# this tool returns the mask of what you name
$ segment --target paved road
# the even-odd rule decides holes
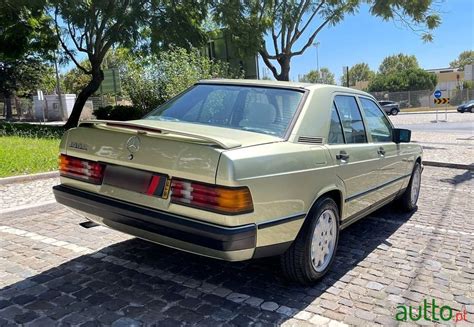
[[[281,279],[278,259],[270,258],[238,263],[228,263],[192,255],[149,243],[102,227],[85,229],[77,225],[85,220],[56,204],[20,211],[0,212],[0,326],[20,324],[35,326],[71,325],[92,326],[103,324],[115,326],[150,325],[171,326],[192,324],[206,326],[271,326],[275,325],[300,326],[310,325],[335,326],[346,324],[362,326],[374,325],[395,326],[396,307],[401,304],[417,306],[425,299],[435,299],[438,305],[448,305],[455,310],[465,310],[470,323],[474,322],[474,215],[472,204],[474,185],[471,172],[459,170],[425,167],[419,209],[411,215],[397,213],[396,206],[388,206],[343,231],[335,262],[329,274],[319,283],[309,288],[287,283]],[[17,196],[22,198],[22,184],[17,184]]]
[[[474,134],[474,122],[470,121],[464,122],[448,122],[440,120],[438,123],[434,122],[418,124],[397,124],[396,127],[401,128],[405,128],[409,129],[413,131],[431,132],[438,133],[458,133],[463,134],[465,133],[470,134]]]

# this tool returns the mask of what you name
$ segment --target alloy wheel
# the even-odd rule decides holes
[[[311,263],[316,272],[321,272],[325,270],[329,264],[335,251],[335,245],[337,237],[337,227],[336,216],[332,210],[325,210],[320,214],[312,236],[311,247]]]

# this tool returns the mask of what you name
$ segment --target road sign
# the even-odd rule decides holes
[[[450,98],[436,98],[438,99],[434,99],[434,104],[448,104],[450,102]]]
[[[442,94],[443,93],[439,90],[436,90],[434,93],[434,97],[438,99],[439,98],[441,98]]]
[[[112,68],[114,69],[104,69],[104,79],[101,84],[101,92],[104,93],[108,93],[117,94],[121,92],[121,82],[118,69]]]

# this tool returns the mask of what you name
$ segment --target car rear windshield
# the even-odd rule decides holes
[[[304,93],[298,90],[264,87],[240,86],[234,85],[200,84],[191,88],[153,111],[144,118],[153,120],[185,122],[231,128],[283,137],[291,124]]]

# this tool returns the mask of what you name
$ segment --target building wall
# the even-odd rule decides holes
[[[436,74],[438,81],[436,88],[443,91],[448,91],[453,90],[460,86],[464,80],[464,71],[454,68],[442,68],[440,69],[430,69],[426,71]]]

